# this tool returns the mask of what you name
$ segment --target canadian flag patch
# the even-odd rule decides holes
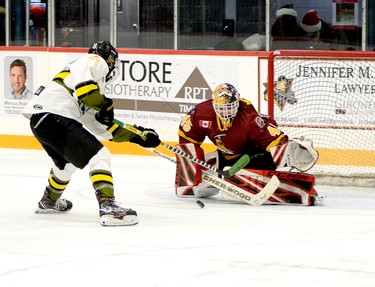
[[[199,126],[205,128],[209,128],[207,129],[211,128],[212,124],[212,123],[211,121],[201,120],[199,122]]]

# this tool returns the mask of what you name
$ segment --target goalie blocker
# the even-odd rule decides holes
[[[258,193],[269,181],[274,174],[280,179],[280,185],[272,196],[267,200],[266,204],[289,204],[312,205],[320,204],[321,200],[314,188],[315,180],[315,176],[304,173],[267,170],[245,169],[240,170],[235,176],[225,180],[252,194]],[[218,194],[220,190],[212,186],[206,181],[202,181],[202,167],[176,154],[177,163],[176,170],[175,187],[176,195],[182,197],[209,197]],[[298,152],[298,148],[296,143],[292,143],[292,148],[288,147],[289,143],[294,141],[294,139],[283,145],[284,149],[272,154],[278,156],[278,162],[284,167],[291,163],[284,159],[293,158],[292,162],[294,168],[300,167],[304,169],[311,168],[316,162],[318,155],[316,151],[312,148],[311,142],[306,145],[311,146],[310,157],[305,152],[306,148],[302,147],[302,152]],[[206,158],[202,148],[189,142],[188,144],[179,144],[177,147],[199,159],[204,160],[214,166],[217,166],[217,152],[207,153]],[[222,192],[223,199],[236,200]],[[299,160],[292,157],[301,153],[304,156]],[[298,139],[297,143],[303,142],[303,139]],[[290,154],[285,153],[290,152]]]

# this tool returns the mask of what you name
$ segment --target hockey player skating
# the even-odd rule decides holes
[[[104,95],[105,84],[117,77],[119,72],[118,53],[109,41],[101,41],[93,44],[89,50],[88,54],[69,64],[47,84],[39,87],[30,101],[23,111],[23,115],[30,119],[30,125],[32,132],[52,159],[54,164],[51,168],[46,188],[35,212],[40,213],[60,213],[69,211],[72,207],[72,203],[61,196],[77,168],[82,169],[88,166],[89,174],[99,205],[99,213],[101,224],[105,226],[130,225],[138,224],[137,211],[123,207],[115,201],[114,187],[111,169],[111,156],[109,150],[99,141],[97,137],[119,142],[129,141],[145,147],[157,147],[160,143],[159,136],[154,130],[138,127],[146,135],[143,139],[137,135],[113,123],[114,111],[114,105],[112,100]]]
[[[233,165],[243,154],[248,154],[250,158],[249,164],[230,179],[232,183],[256,195],[274,174],[280,179],[280,185],[272,197],[268,199],[267,203],[315,205],[320,203],[322,199],[314,190],[315,177],[306,173],[283,171],[277,171],[278,168],[289,167],[302,171],[306,171],[313,167],[318,158],[318,153],[312,146],[312,142],[303,138],[289,139],[287,135],[277,127],[277,123],[272,119],[264,115],[259,114],[250,102],[241,98],[235,87],[227,82],[218,86],[214,91],[211,99],[205,101],[195,106],[181,121],[178,132],[179,136],[179,148],[197,158],[204,160],[221,169]],[[177,161],[175,185],[177,196],[183,196],[208,197],[218,194],[219,190],[202,179],[201,167],[182,157],[177,154]],[[201,145],[206,137],[217,147],[216,151],[205,155]]]

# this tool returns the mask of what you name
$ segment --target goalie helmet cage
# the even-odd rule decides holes
[[[315,175],[318,184],[369,186],[375,186],[375,52],[278,50],[273,52],[268,58],[268,71],[267,90],[264,94],[264,98],[268,101],[268,114],[276,120],[281,128],[290,138],[303,136],[313,140],[314,146],[319,151],[319,158],[317,164],[308,172]]]

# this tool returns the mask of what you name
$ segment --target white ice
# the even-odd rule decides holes
[[[375,188],[335,187],[317,186],[318,192],[327,196],[324,206],[311,207],[301,206],[267,206],[253,207],[243,203],[223,201],[220,197],[202,200],[206,205],[202,210],[196,203],[196,199],[177,198],[174,193],[174,165],[165,159],[155,156],[141,156],[113,155],[112,160],[117,200],[138,212],[140,224],[129,227],[102,227],[99,222],[97,202],[86,170],[78,170],[64,194],[75,205],[69,214],[37,215],[34,210],[44,190],[51,163],[44,151],[0,149],[0,193],[1,197],[0,218],[0,286],[21,286],[25,284],[35,286],[89,286],[178,287],[292,287],[296,286],[331,287],[375,287]]]

